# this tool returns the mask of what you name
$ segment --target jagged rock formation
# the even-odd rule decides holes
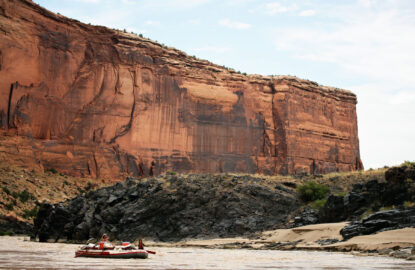
[[[383,231],[398,229],[406,227],[415,227],[415,163],[411,162],[407,162],[399,166],[390,168],[384,172],[384,180],[373,175],[371,180],[364,183],[358,183],[353,185],[352,191],[344,195],[330,195],[324,205],[318,212],[307,208],[298,216],[294,218],[295,226],[300,226],[309,224],[350,221],[352,221],[340,231],[345,240],[358,235],[363,235],[372,234]]]
[[[322,223],[331,222],[336,222],[348,220],[360,220],[364,213],[380,211],[382,207],[388,207],[403,206],[405,202],[410,203],[415,202],[415,164],[407,164],[396,167],[389,168],[385,173],[385,178],[386,182],[382,182],[377,179],[373,179],[363,184],[357,184],[353,185],[353,190],[349,193],[345,195],[330,195],[327,200],[324,206],[320,209],[319,214],[318,222]]]
[[[162,175],[154,178],[138,179],[130,179],[110,187],[102,188],[71,200],[54,205],[42,204],[34,222],[35,232],[41,241],[62,239],[67,240],[86,240],[92,237],[96,238],[105,233],[109,233],[112,238],[122,240],[130,240],[146,237],[157,240],[166,241],[176,241],[184,238],[217,237],[234,236],[258,232],[266,229],[286,227],[291,215],[299,208],[301,204],[297,197],[295,189],[274,181],[250,176],[218,175],[206,174],[208,175],[193,174],[195,175]]]
[[[360,221],[354,221],[350,224],[344,227],[340,232],[345,240],[346,240],[359,235],[367,235],[372,234],[383,231],[390,230],[394,230],[403,228],[408,227],[415,227],[415,207],[407,209],[397,209],[381,211],[375,213],[367,217]]]
[[[313,82],[286,76],[267,77],[255,75],[245,76],[203,60],[195,59],[176,49],[168,48],[147,39],[98,26],[87,25],[50,12],[27,0],[6,0],[0,2],[0,125],[2,131],[0,150],[0,159],[35,168],[53,168],[65,173],[117,178],[126,175],[150,175],[169,170],[180,171],[219,172],[230,171],[271,174],[285,174],[302,172],[321,173],[339,170],[345,171],[362,169],[357,131],[356,96],[348,91],[319,85]]]

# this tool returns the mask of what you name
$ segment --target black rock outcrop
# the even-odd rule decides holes
[[[110,237],[122,240],[131,240],[147,237],[155,240],[174,241],[189,237],[221,237],[248,234],[267,229],[283,228],[290,218],[300,206],[294,189],[259,178],[248,176],[216,175],[169,175],[145,179],[131,179],[113,186],[100,189],[66,202],[54,205],[42,204],[34,223],[36,232],[40,241],[64,239],[69,240],[85,240],[92,237],[98,237],[103,233],[109,233]]]
[[[377,179],[373,179],[363,184],[355,184],[351,192],[343,196],[330,195],[325,204],[319,211],[319,223],[330,222],[350,221],[359,219],[366,211],[377,212],[383,207],[393,207],[402,205],[406,202],[415,202],[415,165],[410,163],[408,165],[404,165],[397,167],[392,167],[385,172],[385,178],[386,182],[382,182]]]
[[[355,236],[362,235],[366,235],[376,233],[382,231],[398,229],[406,227],[415,227],[415,207],[410,209],[397,209],[382,211],[376,213],[369,216],[361,221],[355,221],[348,225],[343,228],[340,232],[345,240],[349,239]]]

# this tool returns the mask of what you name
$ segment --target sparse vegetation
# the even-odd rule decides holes
[[[361,216],[361,220],[362,220],[374,213],[373,209],[371,207],[365,211]]]
[[[415,167],[415,162],[408,161],[404,161],[404,163],[403,163],[399,166],[414,167]]]
[[[89,191],[94,189],[98,187],[98,184],[94,183],[88,182],[86,188],[85,186],[85,191]]]
[[[382,206],[381,208],[378,202],[375,203],[372,203],[368,208],[361,216],[361,220],[362,220],[367,217],[379,211],[385,211],[394,209],[395,207],[394,205],[388,206]]]
[[[2,190],[8,195],[12,194],[11,193],[10,190],[6,187],[2,187]]]
[[[341,191],[343,192],[339,192],[334,195],[337,196],[342,196],[343,197],[347,195],[349,193],[345,191]]]
[[[9,236],[13,234],[9,231],[0,231],[0,236]]]
[[[297,191],[299,194],[300,199],[305,202],[310,202],[323,199],[328,194],[330,190],[327,186],[311,181],[309,181],[297,187]]]
[[[19,197],[19,193],[15,191],[12,191],[11,194],[13,198],[17,199]]]
[[[8,203],[10,204],[6,204],[5,208],[7,209],[5,210],[12,211],[14,207],[13,203]]]
[[[320,199],[313,201],[313,202],[311,206],[313,209],[318,210],[324,206],[327,201],[327,199]]]
[[[405,201],[403,205],[407,208],[410,208],[415,207],[415,201]]]
[[[26,188],[25,190],[19,193],[18,192],[18,197],[22,203],[24,203],[28,201],[30,199],[35,199],[35,196],[29,192],[28,191]]]
[[[383,211],[390,210],[394,209],[396,207],[393,205],[391,206],[382,206],[379,210],[379,211]]]
[[[5,215],[12,211],[19,218],[25,219],[29,222],[32,222],[32,217],[35,211],[36,202],[46,201],[52,203],[60,202],[79,195],[79,189],[83,192],[88,183],[90,188],[101,187],[111,184],[111,180],[107,183],[103,183],[101,179],[89,178],[81,178],[68,175],[62,175],[59,173],[53,174],[54,169],[50,166],[44,168],[49,168],[48,173],[35,171],[31,169],[27,169],[0,161],[0,206],[0,215]]]
[[[27,219],[35,217],[38,211],[38,207],[36,206],[31,209],[29,210],[24,210],[23,213],[23,218]]]

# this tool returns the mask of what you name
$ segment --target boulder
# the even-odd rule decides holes
[[[349,239],[355,236],[372,234],[381,231],[397,229],[407,227],[415,227],[415,207],[410,209],[397,209],[382,211],[377,212],[371,215],[360,221],[355,221],[348,225],[343,228],[340,232],[345,240]]]

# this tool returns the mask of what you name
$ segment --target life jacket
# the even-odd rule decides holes
[[[112,248],[113,248],[113,246],[110,242],[104,241],[100,241],[98,245],[99,247],[99,249]]]

